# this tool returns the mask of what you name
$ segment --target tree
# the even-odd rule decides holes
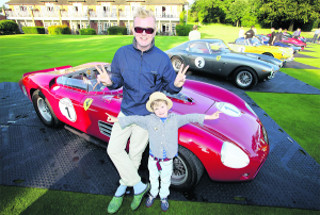
[[[320,0],[263,0],[263,4],[260,10],[260,17],[265,23],[269,23],[272,27],[273,22],[289,22],[289,30],[293,31],[294,24],[300,22],[307,23],[315,20],[320,17],[319,13],[320,11]]]
[[[226,18],[230,20],[234,23],[236,23],[236,27],[238,27],[241,20],[249,11],[249,1],[247,0],[234,0],[236,1],[232,2],[229,8],[228,13],[227,12]]]
[[[206,23],[225,23],[226,11],[229,6],[234,0],[196,0],[192,5],[191,9],[190,14],[195,21]]]

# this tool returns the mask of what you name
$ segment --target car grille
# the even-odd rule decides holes
[[[107,123],[103,121],[98,121],[99,131],[103,134],[109,137],[110,137],[112,128],[112,124]]]

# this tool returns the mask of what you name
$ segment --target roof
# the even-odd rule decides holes
[[[125,5],[129,4],[133,2],[141,3],[143,5],[183,5],[188,3],[188,1],[186,0],[11,0],[6,4],[11,5],[35,5],[47,3],[55,3],[59,5],[65,5],[72,4],[76,2],[81,3],[83,3],[87,5],[98,5],[104,2],[110,2],[119,5]]]

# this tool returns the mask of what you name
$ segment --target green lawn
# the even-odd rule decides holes
[[[320,147],[320,122],[319,124],[320,114],[319,108],[320,106],[320,95],[302,95],[292,94],[270,93],[266,93],[246,92],[262,109],[266,111],[269,116],[273,119],[295,140],[299,143],[301,147],[305,149],[319,164],[320,162],[320,155],[319,151]],[[282,108],[275,108],[280,107]]]
[[[12,36],[0,36],[0,82],[16,82],[21,78],[24,73],[37,70],[61,66],[66,65],[70,65],[74,66],[89,62],[111,62],[116,51],[120,46],[131,44],[134,36],[105,36],[101,35],[93,36],[67,35],[60,36],[42,35],[16,35]],[[156,41],[156,45],[163,50],[169,49],[189,39],[186,37],[171,37],[157,36]]]
[[[56,215],[61,214],[72,215],[107,214],[107,206],[112,197],[109,196],[88,194],[72,192],[68,192],[34,188],[24,188],[18,187],[0,186],[0,191],[1,195],[0,202],[0,214],[9,215],[13,214],[48,215]],[[212,214],[223,215],[227,214],[248,215],[264,215],[268,214],[291,215],[307,215],[320,214],[316,211],[296,209],[291,209],[271,207],[250,206],[231,204],[225,204],[183,201],[170,201],[170,209],[165,213],[162,212],[160,208],[160,201],[157,199],[152,207],[146,209],[145,205],[141,205],[137,211],[132,212],[130,208],[130,204],[133,198],[129,197],[124,199],[123,205],[117,214],[130,214],[141,215],[148,214],[187,215],[201,215]]]
[[[38,35],[15,35],[13,36],[0,36],[0,82],[17,82],[25,72],[66,65],[74,66],[89,62],[111,62],[115,51],[120,47],[132,42],[133,36],[91,36],[69,35],[60,36]],[[283,94],[251,92],[247,94],[262,108],[320,164],[319,136],[320,126],[319,116],[320,95]],[[107,204],[110,200],[111,196],[96,195],[31,188],[0,186],[0,214],[45,214],[82,214],[106,214]],[[204,203],[171,201],[171,208],[166,214],[277,214],[319,214],[318,211],[303,210],[269,207],[250,206],[227,204]],[[232,42],[237,37],[239,28],[216,24],[201,26],[200,30],[204,38],[222,38],[227,42]],[[284,68],[282,71],[319,89],[320,89],[320,70],[303,70]],[[174,37],[156,36],[156,45],[164,51],[188,40],[188,37]],[[142,207],[134,214],[161,214],[159,207],[148,208]],[[305,58],[296,58],[297,62],[319,67],[319,59]],[[310,45],[312,52],[302,52],[304,54],[316,57],[320,57],[320,45]],[[120,214],[131,214],[128,198],[124,203],[124,207],[120,210]],[[257,29],[259,33],[268,33],[270,29]]]

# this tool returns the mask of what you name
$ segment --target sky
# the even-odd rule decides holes
[[[4,6],[2,5],[10,0],[0,0],[0,6]]]

